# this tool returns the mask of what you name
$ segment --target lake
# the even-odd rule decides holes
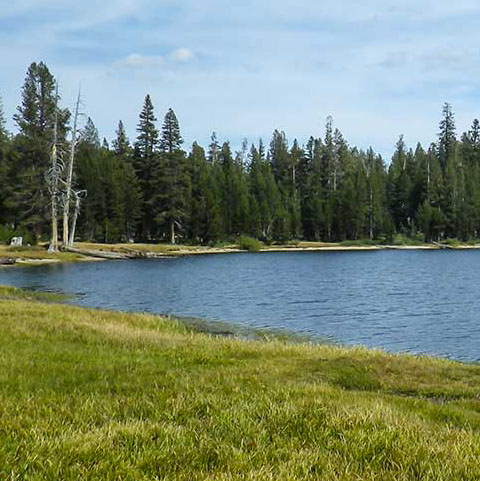
[[[437,355],[467,361],[480,361],[480,251],[434,251],[312,252],[233,254],[162,259],[94,262],[0,269],[0,283],[31,289],[68,293],[74,295],[73,302],[80,305],[111,309],[179,315],[229,322],[248,327],[283,329],[348,344],[383,348],[389,351]]]

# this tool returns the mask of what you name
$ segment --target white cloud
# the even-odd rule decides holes
[[[115,62],[115,66],[125,67],[130,68],[145,68],[155,66],[163,63],[165,59],[161,56],[145,56],[137,53],[133,53],[128,55],[119,61]]]
[[[145,93],[153,94],[158,117],[171,105],[180,116],[183,134],[187,142],[196,139],[205,144],[213,129],[231,139],[234,146],[243,136],[268,138],[275,127],[284,128],[291,139],[322,131],[325,116],[331,113],[350,142],[390,152],[399,133],[403,132],[412,143],[418,139],[427,145],[435,136],[442,103],[448,99],[456,108],[458,129],[466,129],[480,107],[479,21],[480,7],[479,0],[363,0],[323,0],[267,0],[263,2],[226,0],[112,0],[75,2],[71,0],[17,0],[0,9],[0,52],[5,68],[0,69],[0,86],[10,127],[14,129],[11,117],[20,100],[20,90],[28,63],[44,59],[59,80],[65,104],[71,106],[81,82],[89,113],[104,134],[111,136],[119,118],[134,130]],[[209,114],[208,124],[204,122],[205,112]]]
[[[190,50],[186,48],[179,48],[177,49],[171,53],[170,57],[174,60],[178,62],[186,62],[194,58],[194,53]]]

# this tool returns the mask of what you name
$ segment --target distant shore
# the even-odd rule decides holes
[[[167,258],[189,256],[240,253],[250,252],[246,249],[241,249],[237,244],[229,244],[218,247],[201,246],[177,244],[135,244],[131,243],[119,244],[104,244],[80,242],[66,252],[48,253],[45,245],[41,246],[18,248],[12,248],[5,246],[0,246],[0,267],[5,267],[9,265],[36,265],[69,262],[80,262],[106,260]],[[308,242],[299,242],[294,244],[265,245],[255,252],[259,253],[274,252],[341,252],[364,251],[397,250],[432,250],[451,249],[455,250],[480,249],[480,244],[476,245],[459,244],[455,245],[441,244],[395,245],[367,245],[357,244],[347,245],[340,243]]]

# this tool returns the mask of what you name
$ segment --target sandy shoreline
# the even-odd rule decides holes
[[[156,259],[204,255],[244,253],[249,252],[235,247],[173,246],[140,244],[139,245],[109,244],[102,245],[98,244],[91,245],[85,243],[70,251],[77,257],[67,259],[62,257],[63,253],[59,253],[57,257],[41,257],[41,252],[36,252],[37,257],[22,256],[19,252],[0,251],[0,258],[13,258],[15,263],[10,265],[39,265],[72,262],[87,262],[107,260],[140,259]],[[480,245],[469,246],[465,245],[452,246],[442,245],[418,245],[400,246],[394,245],[348,246],[318,243],[320,245],[292,246],[268,246],[255,253],[282,252],[363,252],[389,250],[475,250],[480,249]],[[0,265],[0,267],[8,267],[8,265]]]

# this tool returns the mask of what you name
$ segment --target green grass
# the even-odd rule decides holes
[[[347,247],[366,246],[376,246],[380,243],[378,241],[367,239],[361,239],[357,240],[346,240],[339,243],[339,245]]]
[[[346,480],[480,480],[480,367],[438,359],[396,355],[358,348],[348,349],[325,345],[293,344],[279,341],[257,342],[195,334],[178,322],[153,316],[108,312],[25,300],[26,294],[4,288],[0,305],[0,480]]]
[[[65,301],[69,299],[68,295],[63,294],[25,290],[19,288],[7,286],[0,286],[0,301],[5,300],[11,300],[16,299],[41,301],[46,302],[60,302]]]
[[[425,243],[422,236],[410,237],[408,237],[402,234],[395,234],[393,238],[393,242],[391,242],[392,245],[397,246],[416,246],[425,245]]]
[[[252,252],[258,252],[262,249],[263,243],[257,239],[251,237],[245,236],[241,236],[236,239],[236,245],[237,243],[239,249],[246,250]]]
[[[11,247],[0,245],[0,257],[13,258],[18,260],[35,261],[45,261],[72,262],[78,261],[84,259],[84,256],[75,253],[65,252],[51,253],[47,252],[47,245],[37,246]]]

